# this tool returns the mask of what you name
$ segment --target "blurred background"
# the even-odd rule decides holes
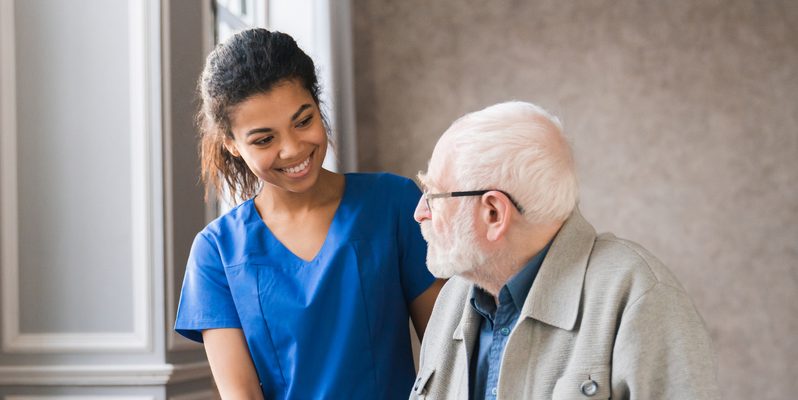
[[[174,312],[191,239],[224,205],[204,203],[198,177],[194,87],[205,56],[216,42],[245,27],[262,26],[292,34],[318,65],[337,148],[326,165],[340,171],[389,171],[411,177],[424,168],[439,135],[459,116],[497,102],[515,99],[536,102],[561,118],[575,151],[580,176],[582,213],[598,228],[641,243],[666,263],[685,286],[705,320],[718,353],[718,376],[724,399],[794,399],[798,366],[798,160],[798,2],[791,0],[490,1],[454,0],[0,0],[0,337],[0,398],[12,400],[55,399],[207,399],[216,397],[203,349],[171,333]]]

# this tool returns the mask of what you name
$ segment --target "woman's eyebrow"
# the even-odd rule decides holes
[[[308,103],[301,105],[297,111],[292,115],[291,120],[293,121],[297,119],[302,113],[302,112],[311,107],[312,107],[311,104],[306,104]]]
[[[292,115],[291,120],[294,121],[306,110],[312,107],[312,105],[307,103],[300,106],[298,110]],[[263,127],[261,128],[256,128],[251,130],[247,132],[245,136],[247,137],[254,134],[261,133],[267,133],[272,132],[272,128]]]
[[[271,130],[273,129],[264,127],[262,128],[256,128],[251,130],[247,132],[245,136],[248,137],[254,134],[261,133],[267,133],[273,131]]]

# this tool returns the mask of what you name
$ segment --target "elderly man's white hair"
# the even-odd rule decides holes
[[[523,207],[526,220],[532,223],[546,223],[564,221],[571,213],[576,205],[578,197],[578,187],[572,151],[563,133],[563,129],[559,119],[537,105],[525,102],[514,101],[494,105],[466,115],[455,121],[445,134],[454,144],[451,169],[460,190],[501,189],[508,193]]]

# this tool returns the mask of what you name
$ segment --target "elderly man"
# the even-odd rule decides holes
[[[663,264],[641,246],[606,233],[598,235],[577,210],[577,181],[572,155],[558,119],[532,103],[512,102],[495,105],[460,118],[444,133],[434,149],[427,173],[418,174],[425,191],[414,214],[429,245],[427,260],[430,271],[439,278],[450,278],[437,299],[422,345],[419,372],[410,399],[718,399],[715,358],[705,326],[685,290]]]

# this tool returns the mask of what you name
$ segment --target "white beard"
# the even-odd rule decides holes
[[[432,233],[429,223],[421,225],[422,235],[428,243],[427,262],[427,267],[432,274],[438,278],[447,279],[455,275],[462,275],[476,270],[484,266],[488,259],[487,254],[480,249],[475,232],[473,218],[467,214],[468,207],[459,207],[453,218],[452,229],[449,235],[452,243],[444,243],[443,238]]]

